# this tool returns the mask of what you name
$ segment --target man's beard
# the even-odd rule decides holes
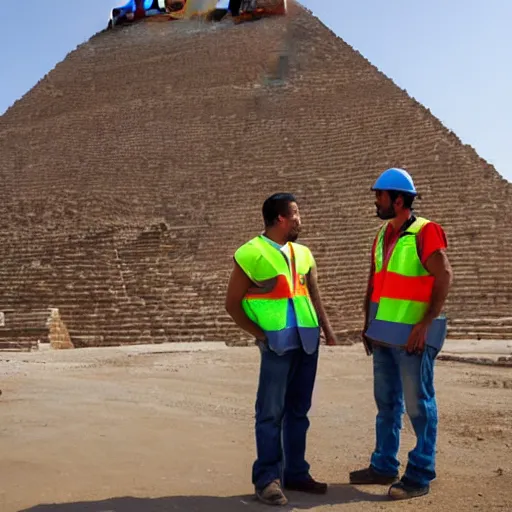
[[[396,217],[396,213],[393,205],[388,208],[384,209],[377,207],[376,216],[380,218],[382,220],[387,220],[392,219]]]
[[[295,230],[291,232],[290,232],[287,237],[288,242],[294,242],[298,239],[299,235],[299,231],[297,229],[295,232]]]

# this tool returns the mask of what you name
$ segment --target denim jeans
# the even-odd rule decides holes
[[[374,394],[378,412],[376,420],[376,446],[371,458],[371,464],[377,472],[388,475],[397,475],[400,464],[397,458],[405,399],[405,407],[412,424],[417,440],[415,448],[409,452],[405,476],[409,479],[423,486],[435,479],[436,445],[438,419],[434,383],[434,364],[438,349],[427,346],[422,354],[409,354],[403,349],[392,347],[374,346],[373,358],[374,372]]]
[[[255,429],[257,458],[253,465],[252,481],[256,489],[261,489],[275,479],[281,479],[283,483],[305,479],[309,474],[309,464],[305,461],[306,436],[310,423],[307,415],[310,409],[318,362],[318,350],[309,356],[302,348],[287,351],[282,355],[278,355],[267,347],[260,346],[261,360],[259,382],[255,407]]]

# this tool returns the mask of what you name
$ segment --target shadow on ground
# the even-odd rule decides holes
[[[255,500],[253,495],[240,495],[225,497],[201,496],[181,496],[154,498],[145,498],[125,497],[113,498],[100,501],[67,503],[59,504],[41,504],[18,512],[177,512],[227,512],[275,510],[275,507],[268,507]],[[369,502],[388,501],[385,493],[379,495],[367,493],[347,484],[330,485],[328,494],[321,496],[308,495],[291,492],[287,493],[289,500],[289,506],[281,508],[281,510],[293,509],[305,510],[324,505],[333,505],[354,502]]]

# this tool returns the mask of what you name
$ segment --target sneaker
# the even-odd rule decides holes
[[[391,499],[396,500],[400,500],[423,496],[429,493],[430,487],[427,483],[426,487],[404,477],[400,481],[392,485],[388,491],[388,495]]]
[[[324,494],[327,492],[328,486],[326,483],[315,481],[309,474],[308,477],[304,479],[295,481],[288,482],[285,480],[284,488],[288,490],[303,492],[313,494]]]
[[[282,506],[287,505],[288,501],[281,488],[279,480],[275,480],[270,482],[266,487],[260,490],[256,489],[256,495],[259,500],[263,503],[269,505],[278,506]]]
[[[393,475],[389,475],[378,473],[372,466],[368,466],[370,467],[360,470],[354,471],[350,473],[350,484],[363,485],[389,485],[394,483],[398,481],[398,474]]]

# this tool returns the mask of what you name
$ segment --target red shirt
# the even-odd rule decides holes
[[[419,232],[417,236],[417,242],[418,252],[423,266],[425,263],[432,254],[439,250],[447,248],[447,239],[444,231],[440,225],[433,222],[428,222]],[[400,230],[395,231],[390,223],[388,225],[384,237],[384,253],[386,253],[388,247],[395,242]],[[376,242],[377,242],[377,235],[373,243],[371,257],[371,269],[372,277],[375,270],[375,263],[374,259]]]

